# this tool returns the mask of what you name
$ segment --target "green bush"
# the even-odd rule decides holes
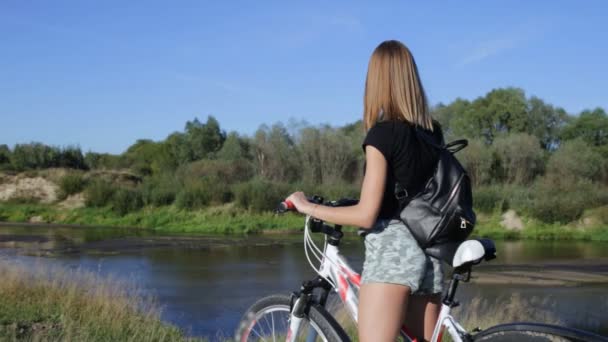
[[[547,168],[547,174],[563,178],[574,178],[595,181],[599,181],[602,179],[604,168],[607,163],[600,153],[582,140],[577,138],[577,140],[567,141],[552,155],[548,161]]]
[[[178,208],[183,209],[191,210],[203,208],[209,204],[210,200],[209,192],[202,185],[198,184],[190,187],[184,187],[177,195],[175,202],[175,204]]]
[[[102,207],[108,205],[111,201],[115,192],[116,192],[116,187],[110,183],[103,180],[99,179],[93,181],[89,183],[85,190],[85,202],[86,206],[91,207]]]
[[[501,185],[498,184],[494,185],[477,187],[473,189],[473,202],[475,210],[484,213],[502,213],[509,209],[515,210],[519,213],[528,213],[533,201],[533,192],[529,187],[512,185]]]
[[[144,204],[141,192],[136,189],[130,189],[120,188],[115,191],[111,199],[112,210],[120,215],[124,215],[128,213],[142,208]]]
[[[208,177],[202,180],[203,185],[212,204],[222,204],[230,202],[234,199],[234,194],[229,186],[219,178],[215,177]]]
[[[606,200],[605,189],[602,189],[599,185],[587,180],[583,180],[572,177],[565,178],[548,175],[539,179],[534,186],[534,200],[530,209],[532,216],[544,222],[551,223],[555,222],[566,223],[579,219],[586,208],[591,208],[603,205]]]
[[[521,214],[529,214],[530,208],[532,206],[534,193],[530,186],[526,186],[508,185],[504,185],[501,190],[504,195],[505,203],[502,210],[512,209],[516,211]]]
[[[500,179],[507,183],[514,184],[530,184],[538,174],[542,172],[544,168],[544,155],[538,138],[524,133],[514,133],[498,137],[494,140],[493,147],[496,151],[497,165],[496,170]]]
[[[82,174],[78,173],[69,173],[61,178],[59,182],[59,190],[60,188],[59,197],[61,199],[63,199],[70,195],[78,193],[83,191],[86,186],[86,181]]]
[[[275,209],[278,204],[290,194],[289,187],[285,184],[256,179],[247,182],[238,184],[234,187],[234,191],[237,205],[243,208],[250,209],[254,211],[267,211]]]
[[[185,183],[192,182],[197,182],[204,178],[212,178],[221,179],[221,183],[226,184],[232,184],[240,182],[244,182],[250,180],[253,175],[253,166],[248,160],[214,160],[204,159],[186,164],[178,169],[177,173],[179,178],[182,179]]]
[[[156,178],[152,177],[145,179],[141,187],[142,195],[144,203],[147,205],[161,206],[170,205],[175,201],[177,194],[181,186],[171,177]]]
[[[501,213],[507,209],[508,209],[509,204],[503,187],[495,185],[490,186],[485,186],[474,189],[473,196],[473,203],[475,209],[481,212],[487,213],[491,213],[497,211]]]
[[[12,167],[17,170],[40,169],[54,167],[61,167],[77,169],[87,169],[84,157],[79,147],[74,147],[70,146],[63,148],[33,142],[28,144],[16,144],[10,156]]]
[[[496,162],[496,158],[493,147],[486,145],[481,139],[470,139],[467,147],[456,155],[458,159],[463,165],[467,171],[471,179],[472,185],[477,186],[490,183],[494,177],[494,169]]]

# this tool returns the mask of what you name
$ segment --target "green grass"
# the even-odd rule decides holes
[[[289,214],[285,215],[276,215],[269,212],[259,213],[237,208],[232,205],[227,205],[202,209],[194,211],[179,209],[173,206],[157,207],[147,207],[121,216],[109,208],[82,208],[70,210],[60,209],[51,205],[33,204],[16,204],[0,203],[0,221],[15,222],[28,222],[31,217],[40,216],[44,222],[64,224],[77,224],[91,226],[111,226],[149,228],[164,232],[187,233],[236,234],[297,231],[302,228],[304,221],[302,215]]]
[[[258,212],[242,209],[230,204],[195,210],[185,210],[172,206],[153,207],[149,206],[122,216],[108,207],[98,208],[61,209],[52,205],[8,203],[0,203],[0,221],[15,222],[28,222],[32,217],[39,216],[43,222],[63,224],[76,224],[88,226],[101,226],[147,228],[167,233],[232,234],[282,233],[297,232],[303,227],[303,215],[294,214],[276,215],[270,212]],[[575,225],[549,224],[536,220],[523,217],[525,228],[520,231],[504,229],[500,224],[500,213],[479,216],[473,236],[504,240],[528,239],[537,240],[579,240],[608,241],[608,227],[600,221],[588,227],[579,227]]]
[[[508,230],[500,225],[500,214],[495,213],[489,216],[481,215],[480,216],[472,236],[479,237],[484,237],[499,240],[518,240],[522,239],[529,240],[577,240],[600,241],[608,241],[608,225],[597,224],[587,227],[580,227],[573,224],[568,225],[555,223],[551,224],[545,223],[541,221],[529,218],[522,218],[525,228],[520,231],[514,230]]]
[[[2,277],[0,284],[0,340],[5,341],[203,341],[199,339],[186,338],[179,329],[160,320],[160,311],[154,299],[140,295],[136,288],[116,280],[101,279],[98,275],[80,270],[69,270],[62,268],[38,265],[33,267],[6,261],[0,261],[0,273]]]

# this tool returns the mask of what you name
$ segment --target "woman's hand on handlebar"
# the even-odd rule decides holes
[[[297,211],[304,214],[309,215],[316,204],[311,203],[307,198],[303,192],[299,191],[300,192],[295,192],[288,196],[286,200],[290,202],[295,206]]]

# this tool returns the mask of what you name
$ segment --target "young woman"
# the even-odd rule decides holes
[[[432,120],[414,59],[407,47],[398,41],[391,40],[381,43],[375,50],[370,58],[365,88],[363,120],[366,136],[362,145],[365,152],[366,166],[359,203],[355,206],[333,208],[310,203],[301,191],[288,196],[299,212],[336,224],[358,226],[369,230],[365,240],[365,255],[359,301],[358,333],[360,342],[394,341],[404,320],[413,335],[430,341],[440,308],[440,295],[442,288],[443,271],[439,261],[424,254],[407,228],[397,217],[398,207],[394,192],[395,181],[399,181],[410,194],[420,190],[431,175],[438,159],[438,153],[422,140],[418,139],[416,130],[421,131],[435,138],[439,144],[443,139],[440,127]]]

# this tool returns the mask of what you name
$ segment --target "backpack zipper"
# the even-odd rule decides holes
[[[444,212],[445,209],[450,205],[459,189],[461,185],[463,176],[461,175],[457,182],[457,183],[452,190],[446,202],[440,210],[440,212]]]
[[[461,215],[460,220],[461,218],[461,223],[460,227],[461,229],[465,229],[467,228],[467,224],[471,224],[470,222],[463,217]]]

